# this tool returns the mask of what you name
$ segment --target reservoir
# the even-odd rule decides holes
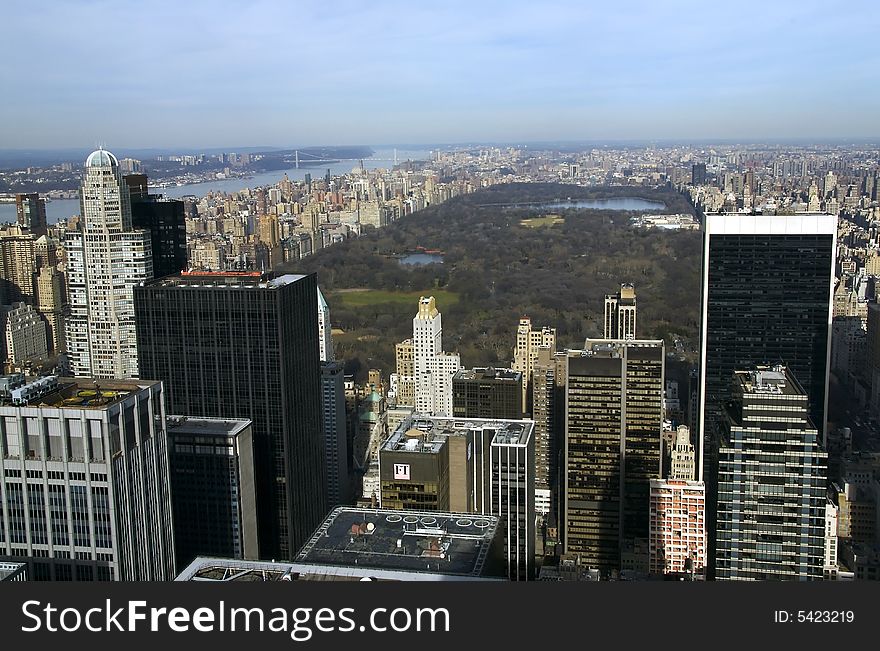
[[[438,254],[416,253],[410,253],[400,258],[399,263],[403,265],[423,265],[435,263],[442,264],[443,262],[443,256]]]
[[[651,211],[666,210],[666,205],[662,202],[646,200],[636,197],[619,197],[617,198],[586,200],[560,200],[549,202],[517,203],[505,204],[482,204],[486,206],[495,205],[500,207],[525,208],[538,210],[555,209],[585,209],[627,211]]]

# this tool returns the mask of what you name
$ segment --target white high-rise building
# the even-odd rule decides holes
[[[441,352],[426,360],[426,372],[416,376],[416,412],[424,414],[447,417],[453,415],[453,402],[452,381],[454,376],[461,368],[460,358],[459,354]]]
[[[399,406],[414,406],[417,413],[436,416],[452,416],[452,378],[461,367],[459,354],[455,353],[444,353],[442,347],[442,321],[433,296],[420,298],[418,311],[413,320],[413,338],[397,345],[397,372],[391,376],[391,390],[389,397]]]
[[[838,560],[838,529],[839,507],[830,500],[827,500],[825,508],[825,527],[823,576],[827,580],[831,580],[836,579],[839,571]]]
[[[417,315],[413,319],[413,347],[414,373],[418,377],[429,371],[428,360],[442,351],[442,322],[441,315],[436,306],[435,299],[431,297],[420,297]]]
[[[81,192],[81,220],[76,230],[66,232],[65,247],[67,256],[70,315],[66,322],[66,333],[71,371],[74,376],[117,379],[138,377],[138,368],[133,291],[134,285],[153,278],[150,232],[132,229],[130,197],[116,157],[108,151],[97,150],[87,158]]]
[[[317,290],[318,302],[318,309],[317,316],[318,324],[319,344],[320,360],[323,362],[332,361],[334,358],[331,333],[331,327],[329,307],[319,287]]]

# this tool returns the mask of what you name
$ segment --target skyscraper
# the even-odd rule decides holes
[[[753,369],[732,374],[732,397],[726,406],[724,422],[715,453],[718,479],[715,536],[715,578],[721,580],[822,580],[825,556],[825,519],[827,475],[827,454],[822,451],[817,429],[810,420],[808,396],[789,369],[782,366],[760,366]]]
[[[346,423],[346,412],[344,385],[344,366],[340,361],[321,361],[322,404],[325,454],[327,473],[327,504],[331,507],[348,503],[350,496],[348,476],[349,450]]]
[[[422,414],[440,416],[450,416],[453,410],[452,391],[452,378],[460,368],[460,358],[458,354],[444,352],[442,345],[442,319],[433,296],[429,297],[422,296],[419,300],[418,312],[413,319],[412,359],[414,394],[414,405],[417,412]],[[398,378],[392,378],[392,385],[396,388],[409,381],[408,377],[397,374]],[[403,354],[399,347],[398,356]]]
[[[557,495],[559,472],[559,455],[560,445],[563,440],[566,374],[565,367],[565,353],[561,353],[542,347],[533,365],[531,398],[532,410],[532,417],[535,423],[535,474],[536,510],[540,513],[546,515],[552,510],[556,514],[559,505],[553,495]]]
[[[34,275],[36,271],[35,248],[35,239],[32,234],[17,227],[13,227],[0,235],[0,302],[7,304],[23,301],[29,303],[33,302],[34,292]]]
[[[73,380],[48,377],[15,390],[12,400],[0,405],[0,561],[27,562],[29,578],[37,580],[96,580],[165,581],[174,578],[174,554],[164,408],[161,382]]]
[[[826,423],[837,221],[836,216],[819,214],[775,215],[734,214],[706,214],[704,225],[704,248],[702,290],[702,329],[700,382],[700,461],[703,457],[704,442],[716,432],[723,419],[723,407],[731,395],[731,378],[735,371],[765,364],[784,363],[800,381],[808,397],[809,415],[819,431],[824,432]],[[697,477],[703,477],[703,462]]]
[[[133,229],[128,186],[124,183],[115,155],[99,149],[87,158],[81,193],[81,218],[75,230],[67,231],[65,237],[68,274],[69,316],[66,321],[66,335],[71,371],[74,376],[87,376],[99,378],[131,378],[139,376],[133,295],[133,287],[153,277],[150,232]]]
[[[149,193],[146,174],[125,175],[124,180],[129,188],[131,200],[132,224],[134,228],[148,231],[150,235],[153,267],[153,277],[161,277],[185,270],[187,265],[187,250],[184,202]]]
[[[48,342],[50,350],[57,352],[62,352],[66,349],[64,323],[65,297],[63,275],[53,266],[43,266],[37,276],[37,309],[46,321],[48,328]]]
[[[325,362],[333,360],[334,356],[332,343],[330,315],[329,307],[319,287],[317,293],[318,308],[317,313],[318,334],[320,357],[320,361]]]
[[[537,358],[539,349],[547,348],[554,352],[556,348],[556,329],[545,326],[538,330],[532,330],[530,317],[525,316],[520,319],[517,329],[516,344],[514,355],[513,370],[521,372],[523,376],[522,399],[522,412],[527,413],[529,409],[528,405],[529,389],[532,379],[532,371],[534,363]]]
[[[45,200],[40,198],[38,193],[33,193],[23,194],[16,194],[16,206],[17,222],[19,226],[29,229],[30,233],[37,237],[47,234],[47,221]]]
[[[568,351],[566,399],[563,507],[565,553],[577,555],[581,563],[605,571],[620,569],[623,549],[647,543],[649,530],[649,499],[650,479],[660,478],[665,354],[662,340],[653,341],[587,340],[584,351]],[[648,558],[643,558],[645,570]]]
[[[612,339],[628,340],[636,338],[636,296],[633,284],[621,284],[618,293],[614,295],[605,295],[604,306],[604,339]]]
[[[188,272],[155,280],[135,289],[139,355],[143,375],[163,380],[170,412],[192,416],[251,419],[253,426],[260,550],[261,558],[291,559],[326,512],[326,474],[324,437],[321,412],[321,376],[316,319],[317,291],[315,275],[285,275],[274,277],[256,272]]]

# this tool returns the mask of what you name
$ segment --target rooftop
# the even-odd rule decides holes
[[[805,396],[805,391],[786,367],[779,365],[772,366],[758,366],[754,369],[747,371],[737,371],[735,377],[744,395],[750,395],[754,396],[765,395],[794,396]]]
[[[63,377],[57,379],[57,384],[45,393],[35,393],[34,398],[26,400],[26,405],[59,408],[82,409],[101,409],[120,402],[132,394],[160,383],[156,381],[142,380],[119,380]],[[49,382],[54,376],[48,376],[25,386],[29,387],[36,385],[40,382]]]
[[[86,160],[85,165],[86,168],[93,167],[118,167],[118,159],[111,153],[102,149],[98,149],[89,155]]]
[[[251,425],[251,421],[247,419],[230,419],[193,417],[168,415],[167,420],[167,429],[169,433],[193,435],[237,435]]]
[[[220,558],[198,557],[177,576],[176,581],[256,582],[289,581],[381,581],[504,580],[500,577],[488,577],[452,576],[438,573],[375,569],[364,567],[323,566],[304,563],[283,563]]]
[[[484,573],[487,557],[500,525],[498,517],[436,512],[402,511],[383,509],[363,509],[348,507],[338,507],[331,512],[297,556],[296,562],[314,566],[361,568],[369,573],[379,570],[384,570],[443,576],[478,577]]]
[[[512,382],[520,381],[523,373],[507,368],[481,367],[476,367],[472,369],[461,369],[454,375],[454,380],[496,380]]]
[[[385,451],[405,451],[417,453],[438,454],[449,437],[457,436],[465,437],[472,432],[494,430],[493,443],[509,445],[527,443],[534,429],[534,420],[518,420],[463,418],[435,417],[414,414],[401,422],[394,432],[383,445],[381,449]]]
[[[302,274],[286,274],[275,277],[270,273],[266,273],[255,271],[202,271],[196,270],[182,272],[143,283],[147,286],[180,287],[221,287],[273,289],[291,284],[307,277]]]

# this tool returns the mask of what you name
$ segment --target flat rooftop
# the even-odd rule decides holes
[[[744,395],[758,396],[763,395],[798,396],[806,396],[805,391],[785,366],[776,366],[770,367],[760,366],[753,370],[736,372],[736,379]]]
[[[641,349],[657,349],[663,347],[663,340],[639,339],[628,340],[616,339],[596,339],[588,338],[585,341],[583,350],[571,350],[567,351],[570,357],[587,356],[620,356],[622,349],[627,347],[630,351]]]
[[[286,274],[278,276],[274,276],[270,273],[251,271],[186,271],[145,282],[144,286],[183,287],[210,287],[251,288],[272,289],[285,286],[306,278],[305,274]]]
[[[195,417],[168,415],[166,421],[166,427],[168,431],[176,434],[189,435],[216,436],[230,436],[237,435],[251,425],[252,421],[245,419],[230,419]]]
[[[359,566],[348,567],[315,565],[295,562],[285,563],[219,558],[200,557],[195,559],[176,577],[175,581],[244,582],[301,581],[417,581],[470,580],[487,581],[504,580],[503,577],[456,576],[431,572],[418,572],[399,570],[384,570]]]
[[[355,567],[371,570],[384,570],[455,576],[482,576],[492,542],[497,534],[500,523],[498,517],[450,513],[339,507],[332,511],[304,546],[295,560],[310,566]]]
[[[140,380],[118,380],[83,378],[72,378],[64,377],[58,379],[58,386],[54,389],[29,401],[28,406],[43,406],[57,408],[86,409],[101,409],[122,401],[128,396],[160,383],[158,381]]]
[[[381,451],[402,451],[418,453],[437,454],[449,438],[456,436],[466,437],[472,432],[493,430],[492,443],[507,444],[526,444],[534,431],[534,420],[482,419],[474,418],[434,417],[413,414],[402,421],[394,432],[382,446]]]
[[[496,380],[504,382],[515,382],[520,381],[523,373],[507,368],[481,367],[476,367],[472,369],[463,369],[458,371],[454,376],[454,380]]]

